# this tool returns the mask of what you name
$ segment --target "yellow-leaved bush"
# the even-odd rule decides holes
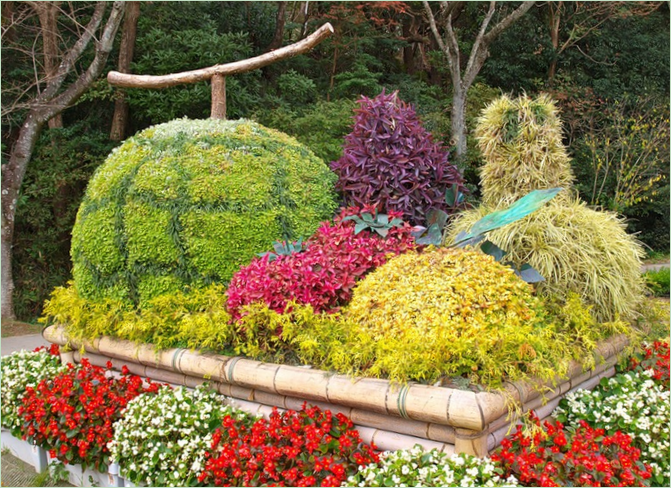
[[[50,300],[46,301],[41,321],[46,324],[65,324],[68,336],[72,339],[90,339],[106,335],[140,343],[150,343],[160,349],[172,347],[183,347],[216,350],[222,352],[229,349],[235,335],[235,329],[230,323],[230,316],[226,310],[226,297],[224,285],[215,285],[162,295],[149,300],[142,308],[138,308],[122,300],[106,299],[96,302],[80,297],[74,285],[70,282],[67,287],[59,287],[54,290]]]
[[[518,278],[511,269],[498,263],[491,257],[477,251],[445,248],[419,254],[409,253],[395,258],[369,275],[356,287],[353,298],[346,311],[347,319],[359,324],[351,358],[356,369],[370,363],[368,373],[403,380],[413,379],[432,381],[443,375],[454,376],[466,374],[487,384],[495,384],[505,377],[516,379],[527,374],[545,377],[565,373],[567,365],[565,358],[572,357],[572,352],[545,319],[542,302],[533,295],[531,287]]]
[[[503,381],[536,378],[547,380],[565,376],[570,359],[578,360],[586,367],[593,367],[599,359],[591,353],[599,341],[615,333],[631,333],[628,325],[621,321],[598,323],[578,295],[542,299],[534,295],[531,286],[518,278],[511,269],[496,262],[492,257],[471,249],[431,248],[422,253],[408,253],[395,257],[371,273],[355,287],[353,300],[338,313],[315,313],[311,306],[290,302],[284,313],[278,313],[259,302],[242,307],[242,317],[235,322],[227,312],[225,289],[220,285],[156,297],[139,310],[123,301],[110,299],[95,303],[78,296],[75,286],[57,288],[45,307],[44,322],[66,324],[68,334],[72,339],[91,338],[108,335],[140,343],[151,343],[159,349],[178,347],[205,349],[229,355],[238,354],[265,361],[309,365],[326,370],[359,376],[385,377],[402,384],[409,381],[432,382],[442,378],[464,377],[485,387],[499,387]]]

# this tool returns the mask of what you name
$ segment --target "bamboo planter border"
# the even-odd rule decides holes
[[[578,362],[572,362],[567,378],[544,382],[523,382],[507,383],[502,391],[479,392],[413,383],[401,386],[382,379],[350,377],[311,368],[265,363],[237,356],[232,357],[183,349],[170,349],[158,351],[151,344],[139,344],[106,336],[89,341],[69,341],[64,327],[55,325],[44,330],[43,335],[47,341],[61,345],[69,344],[75,351],[82,348],[93,363],[105,363],[109,357],[116,368],[125,363],[133,373],[171,383],[192,387],[205,381],[214,382],[220,393],[254,405],[268,406],[297,409],[305,401],[347,415],[367,432],[381,448],[379,437],[407,436],[402,442],[420,441],[444,451],[465,452],[483,457],[498,444],[517,420],[508,407],[510,401],[518,404],[523,412],[533,409],[547,416],[566,393],[583,386],[593,386],[603,377],[612,375],[619,354],[628,343],[625,335],[615,336],[599,344],[596,350],[597,366],[585,372]],[[73,360],[80,360],[79,354],[71,353]],[[391,439],[386,444],[399,444]]]

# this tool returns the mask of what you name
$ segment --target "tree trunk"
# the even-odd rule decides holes
[[[558,63],[557,58],[559,54],[559,34],[561,18],[561,14],[563,6],[563,2],[561,1],[555,6],[553,2],[549,2],[549,9],[550,13],[549,20],[550,35],[554,53],[552,61],[551,61],[548,73],[548,80],[551,86],[556,75],[557,63]]]
[[[1,313],[3,319],[15,319],[13,299],[14,284],[12,269],[12,258],[13,236],[15,220],[15,215],[21,184],[30,159],[44,122],[34,111],[30,111],[20,130],[18,138],[11,151],[9,163],[3,166],[2,171],[1,231],[1,282],[2,290]]]
[[[2,295],[1,311],[3,319],[15,319],[13,303],[14,285],[12,271],[12,251],[16,209],[21,186],[37,140],[44,123],[76,102],[90,85],[100,76],[113,45],[113,41],[125,9],[124,2],[116,1],[113,5],[103,31],[95,40],[95,56],[86,69],[63,92],[61,89],[66,78],[75,69],[75,65],[98,30],[103,18],[106,7],[105,3],[98,2],[87,26],[83,26],[80,37],[62,58],[55,75],[48,78],[45,89],[31,102],[26,119],[19,132],[18,138],[11,150],[9,160],[2,168],[1,237],[2,273],[1,277]]]
[[[286,5],[287,1],[281,1],[277,2],[278,6],[278,10],[276,16],[276,23],[274,35],[272,40],[269,46],[268,45],[268,50],[273,50],[281,47],[283,41],[284,33],[285,21]]]
[[[124,73],[131,73],[130,68],[134,53],[137,33],[137,24],[140,13],[140,1],[129,1],[127,3],[118,62],[118,71]],[[115,106],[110,134],[110,139],[114,141],[122,141],[125,137],[128,123],[129,107],[123,90],[116,90],[115,102]]]
[[[47,83],[57,73],[59,61],[58,44],[58,36],[57,19],[61,2],[35,2],[33,5],[38,15],[40,23],[43,43],[43,48],[44,66]],[[48,127],[51,129],[63,127],[62,116],[60,112],[48,121]]]
[[[453,87],[453,97],[451,113],[451,143],[455,146],[457,157],[461,158],[466,154],[467,146],[465,116],[466,96],[467,90],[462,89],[460,85]]]

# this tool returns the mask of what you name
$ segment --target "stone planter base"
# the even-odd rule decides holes
[[[90,469],[82,470],[81,465],[75,465],[66,465],[65,466],[69,473],[69,483],[75,486],[88,486],[111,487],[123,487],[124,485],[122,479],[110,473],[105,473]]]
[[[62,326],[51,326],[43,332],[45,339],[60,345],[70,344],[73,352],[61,358],[65,361],[78,362],[86,356],[92,364],[103,366],[110,360],[117,371],[126,365],[132,373],[159,381],[192,388],[207,381],[236,406],[252,413],[268,416],[273,408],[299,410],[304,402],[348,416],[353,421],[364,442],[375,443],[379,450],[409,449],[418,443],[428,449],[436,448],[445,453],[465,453],[482,457],[488,455],[512,429],[519,419],[512,413],[534,410],[541,419],[548,417],[559,402],[568,392],[579,388],[592,389],[602,378],[614,375],[614,366],[627,344],[626,336],[615,336],[600,344],[595,351],[596,368],[587,371],[575,361],[571,364],[567,377],[548,381],[507,383],[502,391],[475,391],[411,383],[402,386],[382,379],[350,377],[310,368],[259,362],[241,357],[231,357],[182,349],[156,350],[151,344],[138,344],[110,337],[101,337],[91,341],[70,341]]]
[[[30,444],[26,441],[16,438],[7,430],[3,428],[1,432],[1,443],[2,449],[8,449],[10,453],[19,459],[34,467],[37,473],[41,473],[47,469],[47,454],[45,450],[40,447]]]
[[[111,487],[124,487],[123,479],[118,476],[118,465],[111,465],[108,473],[101,472],[91,468],[87,468],[86,470],[82,470],[82,466],[78,464],[63,464],[69,475],[67,481],[74,486],[88,486]],[[47,453],[47,459],[49,463],[54,462],[60,462]]]

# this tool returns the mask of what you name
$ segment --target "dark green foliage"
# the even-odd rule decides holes
[[[188,29],[166,30],[151,27],[149,23],[152,19],[146,18],[145,29],[141,30],[137,42],[138,49],[133,66],[133,72],[141,74],[159,75],[191,70],[246,59],[255,55],[253,47],[249,42],[247,34],[236,32],[219,34],[213,21],[205,21],[197,27]],[[210,115],[211,90],[208,81],[194,84],[177,86],[161,90],[133,89],[128,91],[128,99],[131,107],[141,114],[143,119],[152,123],[160,123],[180,117],[204,118]],[[245,74],[227,77],[226,81],[227,101],[227,118],[234,119],[246,115],[251,108],[259,104],[260,84],[261,71],[256,70]]]
[[[226,282],[239,267],[280,238],[290,239],[311,234],[322,220],[329,218],[335,209],[332,189],[335,178],[322,161],[292,138],[249,121],[191,121],[182,119],[150,128],[129,139],[112,154],[92,179],[77,217],[72,242],[73,273],[77,290],[82,298],[91,300],[112,299],[141,305],[160,294],[180,292],[186,285],[200,286],[215,282]]]
[[[26,175],[17,208],[16,219],[13,268],[16,289],[15,304],[17,317],[24,320],[31,320],[40,315],[43,302],[55,286],[64,284],[70,275],[70,232],[87,182],[94,170],[102,163],[114,144],[108,140],[107,134],[91,127],[91,120],[86,120],[66,128],[45,130],[37,145]]]
[[[255,113],[255,117],[260,123],[284,132],[295,137],[302,143],[309,147],[316,155],[325,161],[337,160],[342,154],[342,148],[344,137],[350,132],[353,121],[352,111],[356,105],[353,100],[342,99],[329,102],[320,101],[313,105],[294,109],[286,107],[281,107],[270,110],[261,110]]]

